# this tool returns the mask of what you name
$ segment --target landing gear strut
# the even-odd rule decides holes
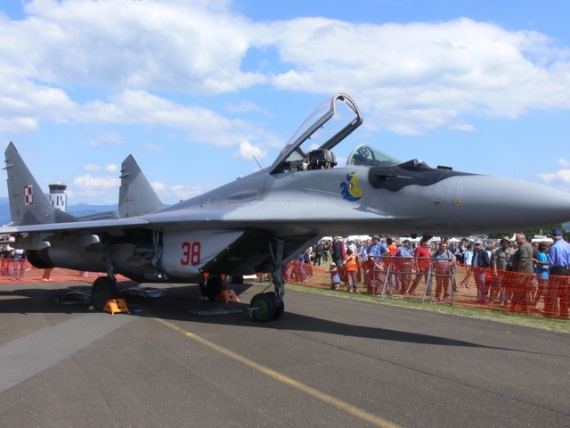
[[[97,278],[92,285],[91,294],[91,299],[93,307],[98,311],[103,311],[107,301],[111,300],[118,296],[118,290],[116,284],[116,279],[112,262],[112,241],[107,241],[106,246],[107,276]]]
[[[250,302],[250,312],[253,319],[257,321],[264,322],[279,319],[284,311],[284,304],[283,297],[285,292],[283,274],[282,270],[283,266],[282,264],[284,248],[284,241],[278,239],[274,255],[272,251],[273,264],[272,279],[275,292],[262,293],[255,295]]]

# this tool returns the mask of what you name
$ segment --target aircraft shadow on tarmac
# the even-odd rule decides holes
[[[527,350],[488,346],[472,342],[424,334],[349,324],[287,312],[279,320],[263,323],[254,322],[247,314],[248,303],[240,302],[212,302],[200,300],[199,286],[179,286],[169,289],[165,297],[153,299],[134,296],[125,296],[132,316],[151,316],[167,320],[226,325],[237,325],[251,328],[276,329],[327,333],[335,335],[354,337],[377,340],[432,345],[492,349],[499,350],[532,353]],[[89,304],[64,305],[56,302],[71,290],[85,288],[85,286],[67,286],[66,288],[48,289],[25,288],[13,290],[0,290],[0,313],[57,313],[80,314],[89,312]],[[242,312],[216,316],[200,316],[190,313],[202,310],[211,310],[216,308],[223,308]],[[251,284],[237,284],[231,286],[238,296],[252,286]],[[119,289],[124,289],[137,284],[129,282],[122,282]]]
[[[520,351],[522,350],[483,345],[473,342],[466,341],[425,334],[343,323],[326,319],[302,315],[287,311],[287,305],[284,314],[278,321],[257,323],[247,315],[248,299],[243,303],[232,302],[228,303],[203,301],[199,300],[198,287],[177,287],[169,290],[167,299],[172,299],[172,303],[158,304],[149,309],[149,315],[164,319],[223,325],[236,325],[256,328],[328,333],[341,336],[358,337],[368,339],[411,343],[418,344],[494,349],[509,351]],[[243,310],[242,313],[214,316],[200,316],[190,313],[217,307],[230,309]],[[232,284],[231,288],[239,296],[249,289],[253,284]]]

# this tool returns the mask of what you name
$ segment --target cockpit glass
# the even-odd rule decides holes
[[[349,156],[347,160],[347,165],[372,167],[383,166],[383,167],[397,165],[402,162],[376,149],[364,144],[363,144],[356,147]]]

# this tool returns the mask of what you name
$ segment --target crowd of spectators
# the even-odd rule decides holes
[[[9,277],[15,281],[23,281],[26,270],[29,270],[29,266],[27,262],[25,250],[14,247],[15,242],[15,238],[8,234],[0,237],[0,275]]]
[[[549,317],[568,319],[570,292],[568,268],[570,264],[570,245],[564,240],[560,229],[554,229],[551,234],[552,245],[547,242],[529,242],[523,233],[516,233],[512,238],[504,237],[498,241],[494,239],[465,239],[419,240],[388,238],[382,239],[377,235],[362,240],[345,239],[335,236],[330,239],[323,239],[300,255],[286,271],[286,279],[295,282],[307,282],[313,265],[327,264],[330,275],[331,289],[338,290],[344,285],[347,291],[353,293],[365,292],[377,295],[384,293],[414,296],[421,281],[425,282],[428,292],[436,302],[450,302],[451,291],[458,292],[458,285],[467,289],[476,286],[476,304],[501,306],[506,310],[526,313],[540,312]],[[462,265],[465,272],[461,280],[455,276],[457,265]],[[431,291],[431,281],[427,280],[430,272],[436,287]]]

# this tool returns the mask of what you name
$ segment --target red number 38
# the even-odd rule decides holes
[[[181,246],[182,250],[182,257],[180,261],[183,266],[192,265],[199,265],[201,260],[201,242],[182,242]]]

